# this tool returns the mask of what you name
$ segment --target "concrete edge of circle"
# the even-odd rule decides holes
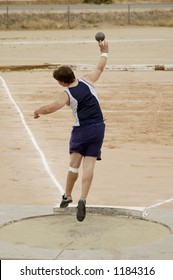
[[[138,219],[146,220],[151,222],[155,222],[163,225],[170,229],[172,233],[173,229],[170,225],[166,220],[162,221],[159,220],[152,217],[150,217],[150,213],[148,212],[146,207],[126,206],[121,206],[123,207],[118,206],[96,205],[90,205],[86,207],[87,214],[94,215],[112,216],[117,217],[122,217]],[[74,204],[66,208],[61,208],[57,205],[53,207],[52,212],[48,213],[31,215],[24,216],[20,218],[12,219],[0,224],[0,229],[4,227],[13,223],[31,219],[40,218],[46,217],[54,215],[75,215],[77,210],[77,206],[78,205]]]
[[[87,213],[95,215],[102,215],[121,216],[125,216],[137,218],[143,218],[147,217],[148,214],[145,208],[146,207],[130,207],[122,206],[124,207],[114,206],[110,206],[100,205],[94,206],[96,205],[89,205],[91,206],[87,206],[86,209]],[[56,214],[65,214],[67,215],[76,213],[76,209],[77,205],[73,205],[66,208],[60,208],[59,205],[58,205],[53,208],[53,213]]]
[[[128,207],[124,206],[122,207],[116,206],[94,205],[90,205],[86,207],[87,214],[95,215],[99,215],[120,216],[137,218],[144,219],[148,216],[148,212],[146,211],[145,207]],[[37,218],[42,217],[44,217],[54,215],[73,215],[76,213],[77,205],[73,204],[66,208],[60,208],[59,205],[54,206],[51,213],[38,214],[32,215],[27,215],[20,218],[16,218],[0,223],[0,228],[1,228],[7,225],[24,220]]]
[[[129,218],[140,219],[145,220],[151,222],[158,223],[166,227],[171,231],[169,232],[173,232],[173,227],[169,220],[169,219],[164,218],[163,220],[158,217],[156,218],[152,216],[152,210],[145,208],[147,207],[127,206],[121,206],[123,207],[117,206],[97,205],[90,205],[86,207],[87,214],[98,215],[121,217],[123,216]],[[60,208],[59,205],[55,205],[53,209],[53,214],[58,215],[72,215],[76,214],[76,211],[77,205],[70,205],[69,207],[65,208]]]

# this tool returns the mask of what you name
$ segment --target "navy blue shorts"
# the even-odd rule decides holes
[[[101,122],[101,123],[92,124],[81,126],[75,126],[72,131],[69,146],[70,144],[70,154],[73,153],[79,153],[83,156],[88,156],[95,157],[98,159],[96,160],[101,160],[101,149],[104,137],[105,128],[105,124]]]

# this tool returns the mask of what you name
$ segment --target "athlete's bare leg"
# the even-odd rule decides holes
[[[96,159],[97,158],[93,157],[86,156],[83,160],[83,169],[82,184],[82,188],[81,197],[82,199],[86,199],[88,195],[89,191],[93,178],[94,169],[96,161]]]
[[[71,195],[73,188],[75,183],[78,178],[78,172],[76,172],[68,171],[67,179],[66,181],[66,185],[65,196]],[[72,153],[70,156],[70,167],[75,168],[73,169],[78,169],[80,166],[83,156],[81,154],[77,153]]]

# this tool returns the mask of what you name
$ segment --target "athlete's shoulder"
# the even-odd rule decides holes
[[[79,81],[85,84],[94,88],[94,85],[89,81],[91,80],[89,80],[84,76],[80,78]]]

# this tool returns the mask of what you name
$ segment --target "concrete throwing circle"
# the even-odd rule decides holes
[[[161,224],[141,219],[130,218],[121,216],[95,215],[88,214],[85,220],[81,223],[77,221],[74,215],[56,215],[51,215],[35,217],[15,221],[5,225],[0,228],[0,241],[4,241],[13,244],[26,245],[39,248],[52,249],[63,249],[65,248],[69,250],[82,250],[102,249],[109,250],[138,245],[151,243],[155,241],[163,239],[171,233],[169,228]]]

